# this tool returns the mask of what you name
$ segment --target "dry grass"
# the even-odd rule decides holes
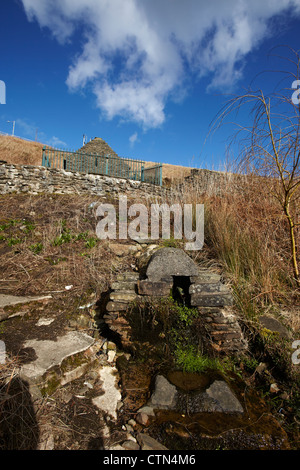
[[[11,164],[19,164],[40,166],[42,162],[42,152],[43,144],[36,142],[31,142],[27,141],[14,137],[8,136],[4,136],[0,135],[0,160],[3,160]]]
[[[166,180],[170,182],[178,181],[182,181],[186,177],[190,176],[192,168],[193,167],[187,167],[176,165],[162,163],[162,176],[163,180]],[[150,162],[145,162],[145,168],[150,167],[156,165],[156,163]]]
[[[1,265],[0,290],[4,293],[9,293],[33,295],[62,290],[66,285],[73,285],[73,295],[82,295],[86,292],[91,290],[98,294],[105,290],[113,275],[124,267],[131,260],[115,257],[110,251],[108,242],[97,239],[95,231],[96,221],[94,210],[89,208],[90,204],[100,199],[95,197],[47,195],[32,196],[18,195],[1,196],[0,217],[0,247]]]
[[[293,272],[290,260],[290,249],[287,224],[285,218],[276,202],[270,195],[266,185],[263,185],[261,180],[253,179],[249,177],[242,186],[236,187],[233,180],[229,178],[227,182],[228,187],[223,196],[219,197],[215,196],[213,191],[203,194],[194,186],[188,182],[182,185],[180,196],[170,197],[168,201],[169,205],[174,202],[196,204],[204,203],[205,211],[205,245],[203,250],[195,255],[198,261],[215,268],[222,272],[233,287],[237,303],[243,313],[249,317],[253,317],[271,307],[275,307],[300,305],[300,297],[293,278]],[[295,325],[299,323],[294,317],[289,323]]]

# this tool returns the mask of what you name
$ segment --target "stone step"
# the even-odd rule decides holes
[[[231,294],[232,293],[198,293],[196,294],[192,294],[191,297],[191,306],[195,306],[220,307],[229,306],[233,304],[233,298]]]
[[[190,279],[192,283],[196,283],[198,284],[206,282],[211,283],[216,283],[220,282],[221,278],[221,277],[219,274],[207,271],[202,271],[200,270],[199,274],[196,276],[190,276]]]
[[[115,301],[117,301],[121,303],[128,303],[133,301],[136,300],[137,296],[137,294],[132,291],[127,291],[123,290],[125,291],[119,291],[111,292],[110,295],[110,300]]]
[[[125,311],[127,308],[127,304],[122,302],[119,302],[109,301],[106,306],[106,311],[109,312],[114,312]]]
[[[111,289],[115,291],[121,291],[119,290],[130,291],[135,291],[136,287],[136,281],[116,281],[118,282],[113,282],[111,285]]]
[[[118,281],[131,282],[139,280],[139,273],[131,272],[124,272],[126,273],[119,274],[117,275],[116,280]]]

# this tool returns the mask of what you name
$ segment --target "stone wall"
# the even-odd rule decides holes
[[[192,169],[190,176],[186,177],[183,183],[180,184],[178,189],[184,192],[187,188],[196,190],[199,194],[214,195],[220,196],[225,194],[242,191],[247,177],[249,184],[249,179],[247,176],[239,174],[222,172],[203,169]]]
[[[0,162],[0,194],[17,193],[24,193],[33,194],[46,193],[92,195],[103,196],[108,194],[118,195],[118,193],[126,194],[133,197],[150,196],[162,196],[167,190],[160,187],[138,181],[110,177],[99,175],[87,174],[83,174],[76,172],[68,172],[64,170],[51,169],[40,166],[6,164]]]

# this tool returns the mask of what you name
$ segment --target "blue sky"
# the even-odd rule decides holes
[[[271,48],[283,44],[299,50],[300,0],[171,0],[0,0],[0,79],[6,83],[6,104],[0,104],[0,131],[10,133],[13,125],[7,121],[16,121],[14,134],[34,140],[37,132],[38,140],[46,144],[73,149],[81,147],[84,133],[88,139],[101,136],[121,156],[194,167],[221,169],[226,159],[227,137],[233,133],[233,127],[229,124],[206,140],[210,123],[231,93],[241,93],[258,73],[266,69],[280,68],[278,58],[269,55]],[[261,88],[268,90],[271,85],[270,76],[259,76]]]

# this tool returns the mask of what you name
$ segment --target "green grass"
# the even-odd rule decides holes
[[[183,370],[185,372],[196,373],[200,373],[205,372],[209,370],[221,370],[222,368],[221,363],[217,359],[208,357],[200,354],[195,347],[191,345],[183,347],[181,345],[177,345],[175,352],[175,360],[176,366]]]

